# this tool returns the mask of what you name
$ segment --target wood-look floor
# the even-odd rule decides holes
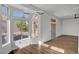
[[[71,36],[64,35],[60,36],[56,38],[44,43],[44,44],[41,45],[35,44],[27,46],[21,49],[18,49],[13,52],[16,54],[63,54],[61,53],[70,54],[77,54],[78,52],[78,37],[74,36]]]

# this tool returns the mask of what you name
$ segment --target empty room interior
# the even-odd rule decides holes
[[[0,54],[78,54],[79,50],[78,44],[79,28],[79,4],[0,4]]]

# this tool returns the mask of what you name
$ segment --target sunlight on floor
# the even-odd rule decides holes
[[[64,49],[59,48],[54,46],[51,46],[47,44],[42,44],[42,46],[49,48],[58,52],[63,53],[64,53]]]
[[[51,46],[47,44],[42,44],[42,46],[47,47]]]
[[[42,42],[40,40],[38,44],[39,46],[39,51],[41,48]]]
[[[64,49],[59,48],[54,46],[52,46],[49,48],[59,52],[64,53]]]

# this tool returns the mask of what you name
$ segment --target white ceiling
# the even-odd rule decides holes
[[[79,7],[79,4],[33,4],[34,6],[40,8],[40,9],[45,11],[50,14],[58,17],[60,18],[64,17],[62,18],[66,17],[64,18],[71,16],[69,17],[73,17],[73,15],[75,12],[75,8],[78,8],[78,11],[79,9],[78,7]]]

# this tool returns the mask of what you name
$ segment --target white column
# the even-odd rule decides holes
[[[29,25],[29,30],[30,42],[29,44],[33,43],[32,42],[31,38],[32,40],[32,20],[30,18],[29,23],[28,27]]]
[[[38,22],[38,33],[39,31],[38,38],[38,44],[41,45],[42,44],[41,37],[41,20],[40,16],[42,15],[38,14],[38,20],[37,18]]]
[[[11,45],[11,48],[14,49],[15,43],[13,40],[13,21],[12,17],[13,19],[12,14],[12,8],[9,8],[8,15],[7,26],[8,26],[7,31],[8,29],[8,38]]]

